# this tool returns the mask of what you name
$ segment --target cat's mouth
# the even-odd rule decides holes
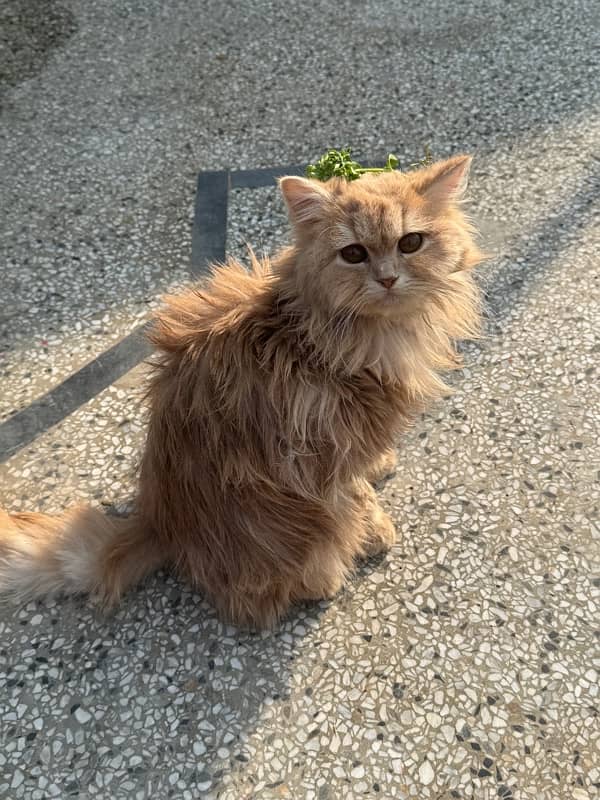
[[[370,296],[367,303],[365,304],[364,313],[370,316],[378,316],[390,318],[397,316],[405,317],[413,311],[419,311],[423,303],[417,298],[419,297],[405,291],[395,290],[388,290],[385,292]]]
[[[400,302],[402,299],[402,292],[390,290],[385,291],[387,292],[382,293],[381,300],[384,304],[394,304]]]
[[[370,316],[379,316],[388,318],[399,317],[405,319],[413,314],[420,314],[427,303],[427,293],[420,285],[404,283],[401,287],[394,287],[380,291],[372,291],[368,293],[363,313]]]

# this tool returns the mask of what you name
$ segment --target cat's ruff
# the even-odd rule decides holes
[[[252,259],[250,272],[234,261],[215,268],[208,280],[168,299],[156,318],[151,335],[157,354],[148,391],[150,420],[140,473],[135,515],[126,520],[109,518],[95,509],[74,509],[60,517],[0,512],[0,591],[24,598],[56,592],[86,592],[114,604],[127,588],[161,565],[168,565],[207,594],[225,618],[244,624],[266,626],[284,614],[294,601],[335,596],[359,557],[386,549],[393,543],[394,525],[380,507],[370,482],[391,468],[390,448],[417,411],[447,390],[438,372],[458,365],[453,340],[477,336],[480,318],[479,295],[470,270],[481,260],[472,229],[460,206],[469,165],[468,157],[459,156],[414,172],[370,175],[350,183],[338,178],[322,183],[292,176],[280,181],[293,229],[294,242],[271,261]]]

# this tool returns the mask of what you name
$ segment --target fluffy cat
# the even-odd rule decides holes
[[[470,271],[483,258],[460,206],[471,158],[458,156],[414,172],[367,175],[352,183],[338,178],[325,183],[289,176],[279,181],[294,233],[294,243],[272,259],[259,262],[252,254],[250,272],[234,261],[214,268],[210,278],[179,295],[168,297],[150,335],[158,354],[149,386],[150,422],[140,473],[135,515],[128,519],[110,518],[93,509],[75,509],[62,516],[0,512],[0,590],[25,598],[59,591],[92,593],[111,605],[126,589],[159,566],[168,565],[208,595],[223,617],[240,624],[266,627],[282,616],[295,601],[331,597],[343,586],[356,558],[387,549],[394,541],[394,524],[380,507],[370,482],[392,467],[394,440],[426,402],[444,394],[447,388],[436,372],[459,365],[453,339],[476,337],[480,323],[479,294]]]

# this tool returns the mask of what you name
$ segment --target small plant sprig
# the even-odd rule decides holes
[[[388,157],[386,166],[382,168],[364,168],[357,162],[352,160],[350,147],[339,150],[331,149],[314,164],[309,164],[306,170],[307,177],[325,181],[333,177],[342,177],[349,181],[359,179],[364,173],[376,173],[395,170],[398,165],[398,158],[391,153]]]
[[[430,148],[427,143],[424,148],[424,156],[416,162],[412,163],[408,169],[418,169],[429,166],[433,163],[433,159],[432,154]]]
[[[364,167],[351,158],[351,151],[349,147],[339,150],[331,149],[314,164],[308,164],[305,173],[307,177],[322,181],[326,181],[333,177],[342,177],[349,181],[355,180],[368,173],[375,173],[392,172],[398,168],[399,160],[395,155],[389,153],[385,167]],[[425,156],[418,163],[412,164],[411,168],[426,166],[432,161],[428,145],[425,149]]]

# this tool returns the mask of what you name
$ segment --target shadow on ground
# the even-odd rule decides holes
[[[2,107],[2,96],[11,87],[16,86],[41,73],[53,49],[63,46],[77,29],[75,14],[63,5],[52,0],[47,0],[42,4],[33,0],[4,0],[0,5],[0,111]]]

